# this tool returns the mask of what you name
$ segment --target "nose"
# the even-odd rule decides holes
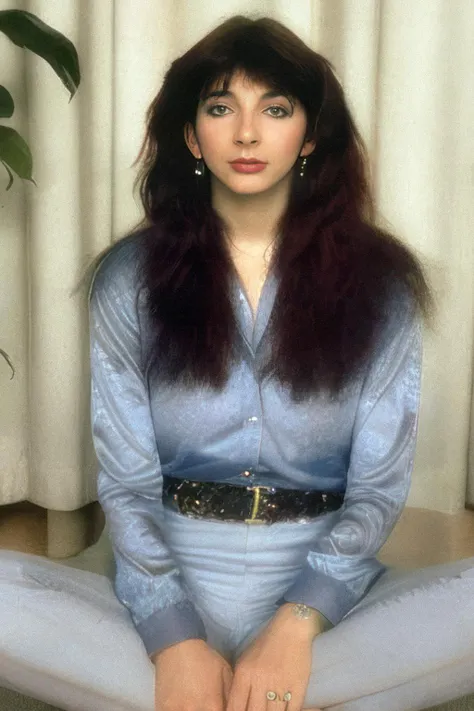
[[[234,138],[234,142],[238,145],[253,145],[259,142],[258,132],[255,123],[250,116],[243,116],[236,127]]]
[[[250,145],[258,143],[258,139],[252,139],[238,138],[240,139],[235,139],[235,143],[239,145]]]

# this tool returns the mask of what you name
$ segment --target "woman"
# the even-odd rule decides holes
[[[275,20],[229,19],[173,63],[149,112],[140,187],[147,223],[102,257],[92,286],[90,303],[93,436],[100,467],[98,492],[109,526],[116,563],[115,593],[130,614],[156,671],[156,708],[227,711],[314,708],[324,702],[316,680],[324,659],[318,655],[320,639],[350,615],[386,571],[375,557],[393,528],[406,502],[415,448],[421,373],[421,320],[430,314],[431,298],[421,265],[408,248],[375,225],[362,144],[331,65]]]

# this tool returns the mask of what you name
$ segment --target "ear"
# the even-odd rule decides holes
[[[184,136],[186,144],[193,156],[198,160],[202,158],[202,156],[196,134],[195,130],[192,124],[188,122],[184,128]]]
[[[300,157],[305,157],[310,155],[315,149],[316,145],[316,140],[311,140],[313,141],[307,141],[304,143],[302,148],[300,152]]]

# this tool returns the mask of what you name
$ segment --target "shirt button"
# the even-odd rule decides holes
[[[241,472],[241,476],[247,478],[251,476],[252,474],[252,472],[248,470],[244,470],[246,471]]]
[[[258,422],[258,417],[256,416],[251,416],[253,417],[249,417],[248,420],[249,423],[253,423]]]

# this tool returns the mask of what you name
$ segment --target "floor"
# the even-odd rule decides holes
[[[17,550],[38,555],[47,555],[47,549],[48,523],[46,510],[29,502],[20,502],[12,505],[0,506],[0,547],[12,550]],[[83,527],[82,535],[76,538],[73,544],[68,546],[74,548],[78,551],[93,544],[99,537],[104,525],[104,517],[98,502],[93,502],[74,513],[76,521],[68,521],[73,528],[75,523],[84,521],[88,523]],[[68,532],[66,528],[61,527],[61,533],[66,536]],[[68,516],[66,511],[63,516]]]
[[[380,553],[380,558],[385,564],[406,568],[413,568],[434,565],[474,556],[474,511],[464,510],[455,515],[443,514],[422,509],[406,508],[388,540]]]
[[[409,508],[404,511],[401,518],[379,556],[384,563],[407,569],[447,562],[461,558],[474,557],[474,511],[465,510],[455,515],[448,515],[419,509]],[[0,508],[0,548],[22,551],[39,555],[45,555],[47,539],[47,524],[45,511],[31,504],[23,503]],[[59,711],[53,707],[0,688],[0,711]],[[89,547],[83,554],[61,561],[66,564],[99,573],[106,572],[102,569],[111,562],[99,550],[102,544]],[[470,696],[441,705],[429,711],[474,711],[474,696]],[[96,538],[100,534],[97,529]]]

